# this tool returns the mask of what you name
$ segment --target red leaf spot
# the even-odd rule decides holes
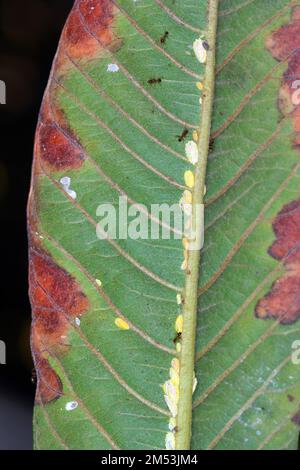
[[[71,138],[69,138],[58,128],[54,124],[48,123],[47,124],[41,123],[38,129],[39,137],[39,149],[42,160],[58,171],[70,168],[79,168],[82,164],[84,158],[82,150],[72,142]]]
[[[47,359],[41,358],[37,352],[35,354],[35,365],[37,372],[37,382],[36,403],[40,404],[44,404],[48,403],[57,399],[63,395],[63,388],[62,383],[58,375],[52,368],[49,363]]]
[[[267,38],[266,42],[266,46],[276,60],[284,60],[295,50],[300,47],[300,20],[298,19],[286,25],[284,25],[274,32]]]
[[[81,315],[88,309],[89,305],[87,298],[81,291],[79,286],[74,278],[51,259],[50,256],[40,249],[34,248],[30,248],[30,297],[33,315],[32,338],[32,347],[36,365],[38,378],[37,401],[45,403],[59,397],[62,393],[61,381],[54,370],[51,367],[47,359],[47,354],[51,354],[56,355],[65,352],[69,347],[66,341],[71,319]]]
[[[278,105],[280,110],[284,116],[290,115],[292,118],[295,132],[294,145],[297,150],[300,146],[300,136],[296,134],[300,132],[300,49],[300,8],[296,6],[293,10],[290,23],[282,26],[268,37],[266,41],[266,47],[276,60],[283,61],[288,60],[288,67],[282,78],[281,87],[279,92]]]
[[[256,304],[255,313],[257,317],[263,319],[272,318],[283,324],[291,324],[300,319],[300,199],[287,204],[283,207],[273,222],[273,228],[276,238],[269,250],[269,254],[274,258],[281,261],[285,269],[285,274],[273,284],[268,294]],[[291,23],[282,26],[269,37],[266,42],[266,47],[276,59],[282,61],[288,59],[288,67],[282,78],[282,83],[279,92],[278,105],[281,112],[285,115],[290,115],[293,123],[295,133],[293,145],[296,149],[300,149],[300,92],[300,50],[300,8],[296,7],[292,11]]]
[[[300,200],[296,200],[284,206],[275,219],[273,223],[273,228],[276,238],[269,251],[270,255],[276,259],[281,260],[285,258],[286,263],[292,261],[288,256],[290,252],[292,257],[295,257],[294,247],[299,248],[300,234]]]
[[[88,60],[98,52],[104,48],[109,47],[114,40],[112,28],[115,8],[110,0],[77,0],[66,24],[62,37],[62,47],[68,54],[74,58],[80,59],[82,58]]]
[[[46,93],[40,113],[40,118],[36,133],[35,146],[35,157],[39,159],[48,166],[50,170],[61,171],[68,169],[75,169],[80,167],[84,161],[85,157],[84,151],[78,141],[70,130],[62,112],[55,106],[55,88],[51,85]]]
[[[261,319],[272,318],[276,319],[282,324],[292,324],[300,318],[300,200],[296,200],[283,207],[273,222],[273,229],[276,236],[276,240],[269,250],[269,254],[274,258],[282,261],[286,271],[284,275],[272,285],[270,292],[262,299],[257,303],[255,311],[256,316]]]

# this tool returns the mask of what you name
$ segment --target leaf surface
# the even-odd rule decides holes
[[[186,272],[180,268],[183,260],[182,240],[129,239],[99,240],[96,233],[98,205],[110,203],[117,207],[120,195],[149,209],[152,204],[177,204],[186,188],[183,173],[194,169],[185,156],[185,143],[202,131],[200,98],[207,99],[199,84],[206,81],[207,68],[194,57],[193,42],[208,30],[208,1],[190,0],[175,2],[171,0],[77,0],[65,27],[44,99],[37,129],[31,194],[29,200],[30,290],[33,312],[32,347],[38,374],[37,403],[35,409],[35,444],[38,449],[164,449],[170,417],[162,386],[168,379],[172,360],[176,356],[174,324],[182,308],[176,301],[177,294],[184,294]],[[291,362],[292,344],[299,339],[299,294],[300,282],[297,244],[300,220],[299,189],[298,104],[292,103],[293,82],[300,67],[299,42],[300,23],[299,2],[284,0],[222,0],[219,5],[216,60],[216,85],[206,180],[205,217],[205,245],[201,255],[195,370],[198,382],[194,397],[191,449],[296,449],[299,431],[299,367]]]

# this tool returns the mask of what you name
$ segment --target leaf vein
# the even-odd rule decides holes
[[[200,29],[193,26],[186,22],[175,14],[172,10],[165,5],[161,0],[155,0],[158,6],[166,12],[173,20],[187,29],[188,29],[199,34],[201,34],[202,31]]]
[[[294,168],[288,176],[283,182],[278,189],[267,202],[257,217],[249,226],[244,232],[242,236],[234,245],[225,258],[221,264],[219,268],[205,285],[199,289],[198,293],[201,295],[205,292],[214,284],[227,268],[232,259],[256,227],[263,219],[267,211],[271,206],[272,204],[286,188],[290,181],[296,174],[300,166],[300,162],[294,166]]]
[[[202,79],[201,75],[198,74],[189,69],[179,62],[170,54],[163,48],[157,44],[155,40],[153,40],[149,34],[140,27],[137,23],[128,13],[124,8],[120,6],[118,2],[114,0],[111,0],[114,5],[118,8],[129,21],[136,30],[139,33],[156,49],[179,69],[188,75],[197,79],[198,80]]]
[[[248,36],[242,41],[229,53],[225,59],[217,68],[216,72],[218,75],[223,68],[229,64],[235,55],[239,52],[247,45],[261,32],[268,26],[274,22],[278,18],[281,16],[298,1],[294,0],[280,10],[274,15],[262,24],[256,29]],[[249,0],[251,1],[247,3],[250,3],[254,0]]]
[[[157,109],[158,109],[172,120],[182,125],[192,129],[197,129],[197,126],[187,122],[187,121],[183,120],[176,116],[166,109],[146,90],[129,72],[124,65],[117,61],[116,56],[113,52],[106,47],[90,30],[87,26],[79,10],[78,9],[78,13],[81,19],[82,24],[86,32],[95,39],[102,48],[109,52],[114,59],[116,63],[130,82],[150,101],[154,104]]]
[[[146,275],[158,283],[168,288],[177,292],[181,292],[180,288],[159,277],[158,275],[152,272],[147,268],[132,257],[123,249],[111,238],[106,238],[106,241],[112,245],[127,261]],[[97,223],[86,211],[81,205],[67,194],[58,182],[51,177],[41,165],[40,166],[41,170],[43,173],[59,190],[85,217],[91,224],[97,227]]]

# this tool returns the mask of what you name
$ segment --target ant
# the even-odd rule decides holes
[[[215,139],[213,138],[211,138],[209,142],[209,150],[211,153],[214,149],[214,145]]]
[[[173,340],[174,344],[176,344],[180,341],[182,337],[182,333],[177,333]]]
[[[180,136],[177,136],[179,142],[181,142],[185,139],[189,132],[188,129],[185,128]]]
[[[160,78],[155,79],[157,78],[155,78],[151,78],[153,79],[149,79],[147,83],[151,85],[161,83],[162,79]]]
[[[167,37],[168,39],[169,33],[170,32],[166,31],[165,32],[163,36],[161,36],[160,40],[161,44],[165,44]]]

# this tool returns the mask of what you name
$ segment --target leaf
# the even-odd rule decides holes
[[[222,0],[175,2],[171,0],[77,0],[65,26],[42,106],[37,129],[32,184],[28,207],[30,250],[30,292],[33,314],[32,345],[38,380],[34,425],[36,449],[162,449],[176,445],[176,449],[296,449],[299,431],[299,367],[291,359],[299,338],[299,155],[299,101],[294,101],[299,64],[300,2],[284,0]],[[119,196],[127,196],[129,204],[144,204],[143,213],[153,204],[177,204],[192,180],[194,171],[193,207],[203,202],[205,182],[205,244],[199,259],[199,250],[188,252],[188,268],[180,269],[184,255],[181,239],[99,239],[96,232],[100,204],[112,203],[118,209]],[[185,144],[196,138],[201,157],[195,167],[186,159]],[[171,420],[164,393],[175,400],[177,419]],[[198,39],[200,57],[207,55],[206,65],[197,61],[192,44]],[[198,383],[192,398],[194,367]],[[169,379],[170,368],[174,385],[162,387]],[[162,222],[152,217],[152,224],[158,229]]]

